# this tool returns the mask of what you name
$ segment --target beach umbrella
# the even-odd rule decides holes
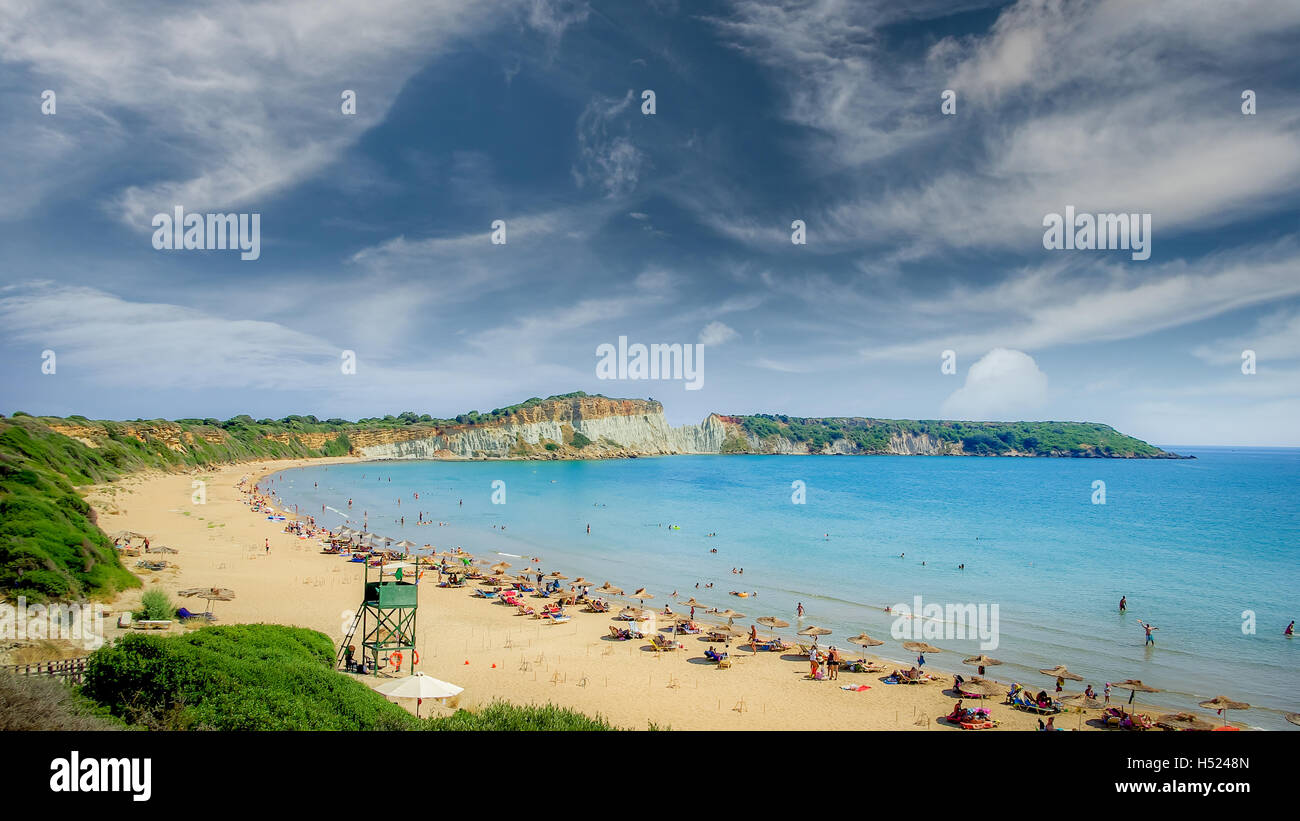
[[[683,607],[704,607],[705,605],[697,601],[693,597],[688,600],[684,602],[680,602],[679,605]]]
[[[864,648],[884,645],[883,641],[874,638],[864,632],[858,635],[847,639],[848,642]]]
[[[552,573],[546,574],[546,578],[556,580],[566,580],[570,578],[563,574],[558,571],[553,571]]]
[[[490,567],[491,572],[498,574],[502,573],[512,565],[506,562],[500,562]]]
[[[756,620],[758,624],[775,629],[789,627],[789,623],[776,617],[761,617]]]
[[[741,619],[745,618],[745,614],[737,612],[728,608],[728,609],[717,614],[719,616],[726,617],[729,622],[737,619]]]
[[[619,612],[618,618],[626,620],[638,620],[644,612],[639,608],[628,606]]]
[[[1137,692],[1151,693],[1160,692],[1160,690],[1146,685],[1140,680],[1133,680],[1131,679],[1114,685],[1123,689],[1130,689],[1130,697],[1127,703],[1131,705]]]
[[[943,650],[925,642],[913,642],[905,642],[902,646],[907,650],[920,653],[939,653]]]
[[[833,632],[829,629],[816,626],[810,626],[802,630],[798,631],[798,635],[818,637],[819,636],[829,635]]]
[[[977,677],[974,677],[962,682],[957,689],[963,694],[982,698],[1002,693],[1005,687],[995,682]]]
[[[1079,719],[1078,726],[1081,728],[1084,709],[1103,709],[1106,705],[1102,702],[1089,696],[1085,693],[1077,693],[1063,697],[1060,701],[1065,704],[1077,708],[1079,712]]]
[[[1180,713],[1168,714],[1160,716],[1155,723],[1170,730],[1187,731],[1212,731],[1216,726],[1193,713],[1185,712]]]
[[[1063,665],[1059,665],[1053,668],[1039,670],[1040,673],[1055,678],[1061,678],[1067,680],[1078,681],[1082,681],[1083,677],[1071,672]]]
[[[579,587],[585,587],[594,586],[595,582],[585,579],[585,577],[580,576],[574,580],[574,586]]]
[[[412,675],[386,682],[375,689],[382,694],[394,698],[416,698],[420,700],[427,698],[442,699],[453,697],[463,692],[464,688],[426,675],[420,671]],[[419,713],[419,704],[417,700],[417,718]]]
[[[1292,724],[1300,726],[1300,713],[1287,713],[1285,716],[1286,720]]]
[[[1082,709],[1103,709],[1106,704],[1084,693],[1075,693],[1061,698],[1060,702]]]
[[[402,540],[393,545],[396,547],[402,548],[404,552],[409,552],[409,549],[418,547],[417,544],[409,540]]]
[[[651,599],[655,598],[653,594],[649,593],[646,588],[643,587],[634,592],[631,597],[637,599],[642,602],[647,599]]]
[[[620,588],[611,584],[608,580],[597,589],[609,595],[622,595],[624,591]]]
[[[211,603],[214,601],[231,601],[236,597],[234,591],[229,589],[216,587],[209,588],[194,588],[178,591],[178,595],[185,597],[194,597],[203,598],[206,602],[206,612],[211,612]]]
[[[1003,663],[999,660],[991,658],[983,654],[963,659],[963,664],[980,667],[1001,665]]]
[[[1224,726],[1227,726],[1227,711],[1235,709],[1240,710],[1249,709],[1250,705],[1246,703],[1234,701],[1222,695],[1218,695],[1213,699],[1198,703],[1203,708],[1216,710],[1221,712]]]

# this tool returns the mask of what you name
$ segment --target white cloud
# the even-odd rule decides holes
[[[916,341],[864,348],[861,353],[865,359],[932,357],[938,349],[983,350],[996,346],[1041,349],[1055,346],[1134,338],[1244,308],[1300,295],[1300,280],[1293,275],[1300,262],[1300,253],[1291,240],[1276,244],[1160,265],[1129,265],[1099,264],[1081,267],[1054,265],[1028,269],[986,288],[953,288],[939,298],[904,306],[915,317],[933,317],[946,326],[951,316],[963,315],[966,329],[956,335],[946,331]]]
[[[1277,312],[1262,318],[1253,331],[1233,338],[1216,340],[1196,347],[1192,354],[1208,363],[1215,365],[1240,364],[1242,351],[1253,350],[1261,362],[1294,360],[1300,358],[1300,313]],[[1299,382],[1296,390],[1300,390]]]
[[[707,324],[700,332],[699,341],[706,345],[720,345],[733,339],[738,338],[739,334],[733,329],[724,323],[715,320]]]
[[[1047,402],[1048,377],[1040,370],[1032,357],[1021,351],[996,347],[970,367],[964,385],[948,397],[943,404],[941,412],[945,418],[984,421],[1017,420],[1026,418],[1027,414],[1040,408]]]
[[[579,161],[572,171],[575,180],[579,187],[584,187],[589,183],[600,186],[610,198],[625,194],[636,188],[642,170],[648,161],[644,153],[639,150],[626,135],[610,134],[612,124],[632,108],[634,100],[633,91],[629,90],[623,98],[597,96],[587,106],[579,118],[577,126]]]
[[[321,170],[384,115],[402,85],[445,45],[478,29],[497,25],[503,11],[521,0],[485,0],[468,5],[454,0],[372,0],[361,5],[300,0],[249,2],[202,0],[190,3],[140,2],[114,4],[110,12],[97,2],[7,3],[0,17],[0,57],[9,69],[25,69],[59,93],[59,114],[50,118],[25,116],[3,131],[19,144],[39,142],[40,132],[58,126],[75,145],[79,162],[107,165],[117,159],[98,142],[106,120],[115,134],[126,119],[156,147],[160,172],[127,185],[106,208],[129,224],[146,232],[152,215],[180,203],[193,212],[239,206],[260,200]],[[60,157],[72,156],[47,150],[42,168],[0,172],[0,184],[27,183],[24,193],[39,196],[45,190],[35,183],[47,176],[61,178]],[[357,115],[342,116],[340,95],[345,88],[358,92]],[[544,3],[533,2],[533,18],[550,31]]]

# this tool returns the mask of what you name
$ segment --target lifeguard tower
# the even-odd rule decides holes
[[[336,659],[336,668],[342,667],[349,648],[359,631],[361,638],[360,655],[372,673],[377,675],[383,660],[387,669],[397,673],[406,662],[413,674],[416,661],[416,631],[418,604],[418,580],[420,568],[417,563],[396,561],[376,566],[366,563],[363,601],[339,649]]]

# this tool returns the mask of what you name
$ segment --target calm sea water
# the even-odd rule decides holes
[[[457,545],[483,557],[540,556],[546,568],[653,592],[660,608],[674,591],[721,608],[794,620],[795,603],[803,602],[808,623],[831,628],[827,645],[864,630],[888,643],[875,650],[889,659],[911,660],[890,633],[896,619],[882,607],[911,602],[998,604],[1000,645],[987,653],[1006,662],[989,675],[1050,689],[1053,681],[1036,670],[1064,663],[1101,691],[1104,682],[1136,678],[1165,691],[1146,700],[1179,709],[1220,693],[1256,707],[1233,717],[1270,730],[1287,728],[1281,713],[1300,710],[1300,642],[1281,635],[1296,612],[1300,577],[1300,450],[1191,448],[1197,460],[1175,461],[902,457],[686,456],[581,462],[387,462],[309,467],[276,474],[267,485],[286,503],[330,526],[360,523],[365,510],[374,533],[446,549]],[[966,672],[959,659],[980,651],[974,640],[933,640],[949,652],[929,657],[930,667]],[[1155,648],[1146,647],[1138,618],[1159,626]],[[495,480],[505,482],[505,504],[491,503]],[[791,501],[796,479],[806,486],[806,504]],[[1093,504],[1095,480],[1105,482],[1105,504]],[[415,526],[419,512],[448,526]],[[1247,610],[1254,613],[1255,632],[1243,631]],[[758,593],[746,600],[727,594],[733,589]],[[1119,597],[1128,596],[1128,614],[1118,614]]]

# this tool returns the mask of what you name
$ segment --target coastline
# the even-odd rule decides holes
[[[948,713],[957,697],[948,693],[951,684],[885,685],[878,674],[842,674],[839,682],[808,680],[806,659],[787,654],[760,653],[756,656],[733,644],[734,668],[720,671],[702,658],[707,645],[694,636],[681,637],[685,649],[663,654],[653,652],[644,641],[606,641],[611,616],[574,611],[572,622],[554,625],[514,614],[514,610],[470,596],[472,588],[448,589],[423,586],[417,632],[422,671],[465,687],[459,706],[477,708],[499,699],[521,704],[550,702],[602,717],[626,728],[726,729],[960,729],[935,719]],[[187,587],[225,586],[236,591],[237,599],[214,606],[219,624],[262,622],[309,627],[338,641],[361,597],[361,566],[320,552],[320,543],[283,532],[284,524],[249,510],[237,485],[244,474],[254,481],[290,467],[366,461],[352,457],[251,462],[180,474],[145,473],[88,492],[105,531],[131,530],[150,535],[152,543],[177,548],[173,566],[159,572],[141,571],[144,586],[117,597],[113,610],[133,609],[144,591],[158,587],[172,595]],[[1000,729],[1035,730],[1039,717],[1010,708],[995,697],[972,704],[989,708]],[[190,505],[191,482],[197,477],[206,481],[207,504]],[[1063,730],[1080,727],[1080,715],[1072,711],[1058,717]],[[109,638],[125,633],[110,617],[105,624]],[[892,668],[911,664],[867,653]],[[1099,712],[1085,711],[1081,727],[1089,729]],[[840,690],[839,684],[868,685],[864,692]],[[951,680],[942,663],[929,665]],[[582,568],[560,567],[563,572],[580,575]],[[188,629],[174,623],[173,633]]]

